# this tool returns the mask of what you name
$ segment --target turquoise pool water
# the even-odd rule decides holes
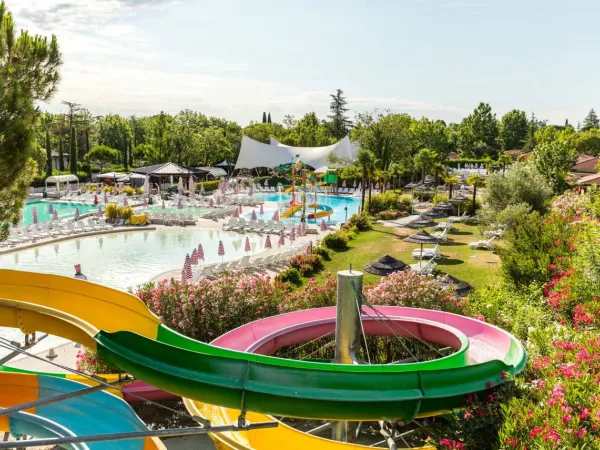
[[[183,267],[185,256],[202,243],[205,256],[205,263],[215,263],[238,259],[247,254],[252,255],[264,250],[265,236],[248,234],[252,250],[246,254],[244,247],[246,235],[234,233],[196,229],[163,229],[128,232],[86,237],[55,243],[0,256],[0,268],[37,272],[69,276],[74,274],[74,264],[81,263],[83,272],[90,281],[123,290],[139,285],[166,271]],[[223,241],[225,253],[223,258],[217,255],[219,240]]]
[[[76,209],[79,208],[79,213],[82,215],[91,211],[97,211],[97,207],[95,205],[83,203],[55,202],[41,201],[27,202],[23,207],[22,214],[23,219],[19,222],[23,225],[28,225],[33,223],[33,219],[32,214],[34,206],[38,216],[38,222],[52,220],[53,214],[48,212],[49,205],[52,205],[53,209],[58,211],[58,218],[65,218],[74,217]]]
[[[317,195],[317,203],[323,204],[333,208],[333,213],[330,217],[330,223],[335,223],[344,222],[346,217],[346,212],[344,208],[347,208],[347,217],[358,212],[361,205],[361,198],[344,196],[333,196]],[[261,200],[279,203],[289,202],[292,198],[291,195],[280,193],[258,193],[254,196]],[[274,211],[265,211],[264,219],[271,219]],[[313,194],[308,194],[307,199],[307,203],[311,203],[315,200]],[[289,219],[282,219],[285,221],[290,220],[296,222],[300,222],[300,218],[297,212],[297,217]],[[315,223],[314,219],[308,223]],[[322,219],[317,219],[319,224]],[[258,207],[256,211],[258,215]]]

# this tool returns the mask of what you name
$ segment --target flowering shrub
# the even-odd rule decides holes
[[[345,250],[348,246],[349,237],[345,233],[339,232],[334,232],[329,234],[324,237],[322,242],[325,247],[334,250]]]
[[[283,283],[289,283],[295,286],[302,286],[302,277],[300,273],[297,269],[291,267],[286,269],[279,273],[276,277],[276,282]]]
[[[325,276],[325,280],[320,284],[313,278],[308,281],[306,286],[301,290],[294,291],[283,301],[282,310],[287,311],[292,311],[304,309],[332,306],[336,304],[337,282],[333,274],[327,272]]]
[[[101,359],[96,351],[81,346],[76,356],[76,370],[89,374],[104,373],[102,374],[115,373],[119,371]]]
[[[298,270],[303,277],[307,277],[317,273],[321,271],[324,267],[323,263],[323,259],[317,254],[299,254],[290,258],[289,263],[290,267]]]
[[[390,274],[388,277],[383,277],[378,285],[364,287],[363,291],[368,300],[373,304],[414,307],[428,309],[441,310],[454,313],[464,314],[466,310],[467,300],[456,296],[448,289],[441,289],[439,284],[433,276],[424,276],[410,270]]]

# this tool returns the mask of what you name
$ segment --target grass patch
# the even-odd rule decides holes
[[[483,238],[475,225],[457,224],[449,235],[449,242],[441,245],[442,258],[438,262],[437,268],[439,272],[447,273],[467,282],[476,287],[494,283],[500,280],[500,258],[492,252],[485,250],[471,250],[466,243]],[[412,259],[412,252],[418,245],[404,242],[404,238],[417,231],[405,228],[391,227],[384,227],[376,223],[372,230],[359,233],[354,240],[349,241],[349,249],[341,252],[332,251],[332,260],[324,263],[324,271],[317,276],[318,280],[323,279],[326,272],[335,273],[340,270],[347,270],[352,263],[353,269],[363,271],[364,265],[386,254],[401,260],[408,264],[413,264],[418,261]],[[380,277],[365,272],[364,284],[378,284]]]

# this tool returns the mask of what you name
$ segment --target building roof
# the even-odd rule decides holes
[[[460,158],[460,155],[456,152],[451,152],[448,157],[449,160],[456,160]]]
[[[258,167],[262,167],[273,168],[285,164],[290,164],[297,157],[304,163],[314,168],[325,166],[328,164],[328,156],[332,153],[341,158],[351,161],[355,160],[358,148],[351,143],[348,136],[335,144],[323,147],[294,147],[282,144],[272,138],[270,144],[266,144],[254,140],[246,136],[243,136],[240,153],[234,169],[250,169]]]
[[[79,182],[79,180],[77,176],[73,174],[69,174],[67,175],[56,175],[48,177],[45,181],[47,185],[47,183],[62,183],[75,182]]]
[[[510,156],[515,160],[520,156],[524,154],[524,151],[521,149],[511,149],[513,150],[508,150],[504,151],[504,154],[506,154]]]
[[[593,174],[597,173],[596,166],[598,164],[600,157],[591,157],[589,158],[577,163],[572,167],[571,171],[577,173],[588,173]]]
[[[583,177],[578,180],[577,179],[578,183],[585,185],[592,185],[592,184],[596,185],[600,185],[600,174],[597,173],[595,174],[588,175]]]
[[[585,154],[578,154],[577,161],[577,163],[579,163],[595,158],[594,156]]]
[[[227,176],[227,172],[223,169],[219,167],[204,166],[202,167],[195,167],[191,168],[194,172],[207,173],[213,177],[214,178],[226,177]]]
[[[142,167],[132,169],[132,172],[146,175],[165,176],[173,175],[174,176],[189,175],[193,172],[185,168],[173,163],[169,162],[166,163]]]

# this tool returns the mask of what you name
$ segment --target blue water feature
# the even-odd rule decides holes
[[[21,225],[28,225],[33,223],[33,208],[35,208],[38,216],[38,222],[52,220],[53,214],[49,212],[49,205],[52,205],[53,210],[57,210],[59,219],[74,217],[76,209],[79,209],[79,213],[82,215],[88,212],[97,211],[97,206],[87,203],[54,202],[42,201],[27,202],[23,207]]]
[[[333,213],[329,218],[330,223],[335,223],[344,222],[346,218],[346,212],[345,208],[347,207],[347,218],[358,212],[361,205],[361,198],[344,196],[330,196],[317,194],[317,203],[329,206],[333,209]],[[291,195],[282,193],[256,193],[255,196],[258,199],[270,202],[283,203],[289,203],[292,199]],[[284,221],[300,222],[300,214],[298,211],[295,216],[289,219],[281,219]],[[274,210],[265,210],[264,218],[269,219],[273,216]],[[310,193],[307,196],[307,204],[314,203],[314,195]],[[316,220],[309,220],[308,223],[320,223],[322,219],[320,218]],[[314,212],[307,207],[307,213]],[[329,219],[325,218],[326,222]]]

